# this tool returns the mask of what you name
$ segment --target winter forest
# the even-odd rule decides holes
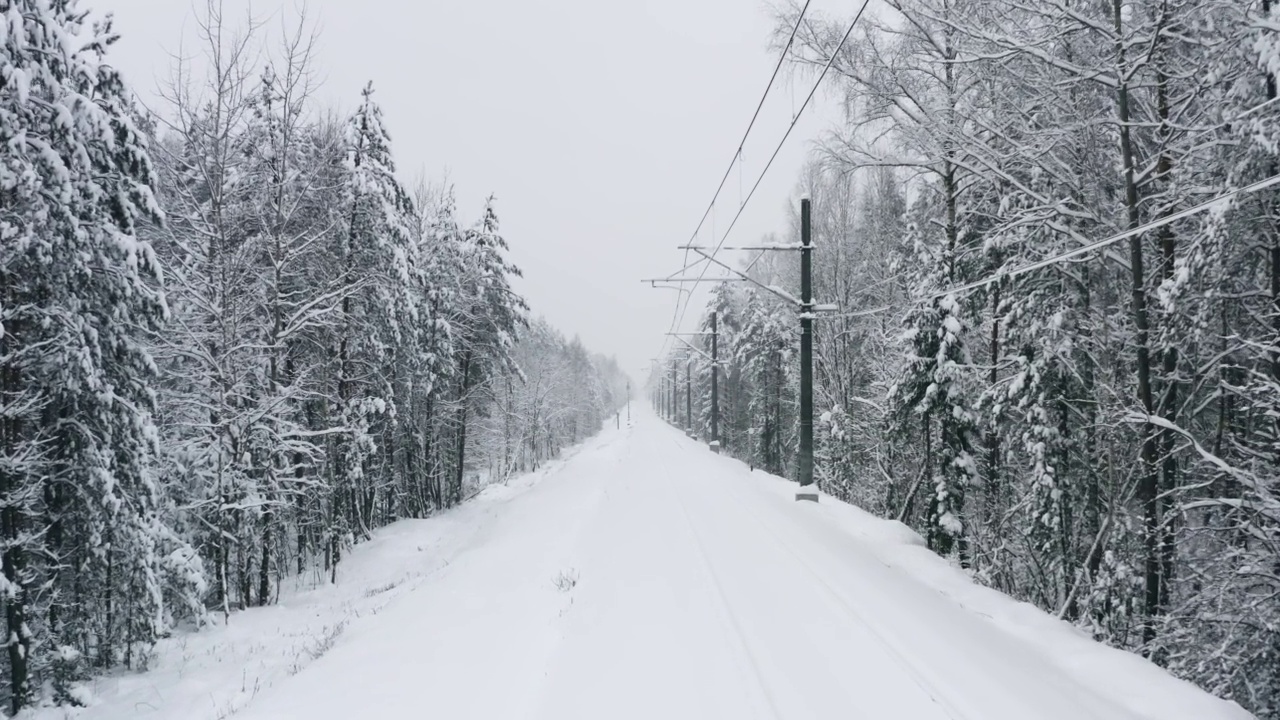
[[[177,628],[276,600],[283,579],[303,575],[325,583],[352,547],[392,520],[427,516],[463,501],[481,485],[531,470],[595,431],[626,399],[626,380],[614,361],[592,353],[532,315],[510,282],[521,273],[509,260],[493,197],[478,218],[459,217],[451,185],[402,185],[372,84],[341,113],[317,106],[312,27],[302,18],[282,35],[224,19],[214,3],[200,17],[198,63],[175,63],[163,106],[144,111],[109,62],[112,28],[69,0],[0,0],[0,531],[3,571],[0,587],[7,637],[3,694],[12,710],[47,701],[76,704],[75,681],[117,667],[145,667],[152,642]]]
[[[1271,1],[887,0],[893,21],[868,16],[836,56],[828,77],[843,104],[843,124],[823,139],[795,194],[813,198],[814,300],[841,308],[815,321],[816,476],[822,489],[919,530],[932,548],[989,585],[1065,619],[1102,642],[1133,651],[1264,718],[1280,718],[1280,214],[1275,186],[1254,187],[1280,174],[1276,72],[1280,70],[1280,18]],[[701,318],[703,331],[719,322],[721,442],[728,452],[776,474],[795,475],[798,320],[794,309],[751,283],[721,283]],[[816,75],[837,48],[849,17],[809,15],[801,24],[790,59],[801,77]],[[795,254],[764,253],[742,261],[754,279],[799,294]],[[655,378],[678,368],[680,424],[687,362],[696,380],[709,374],[705,356],[676,349],[657,366]],[[709,384],[696,382],[693,424],[709,435]],[[776,41],[780,49],[801,10],[799,4],[779,12]],[[799,242],[796,224],[772,242]],[[1167,218],[1156,230],[1124,233]]]
[[[631,678],[719,655],[724,614],[777,616],[771,601],[870,638],[839,601],[794,607],[849,580],[866,597],[878,591],[832,554],[806,576],[780,547],[841,548],[811,508],[743,489],[767,474],[796,479],[800,462],[800,384],[797,252],[746,252],[730,261],[749,279],[682,294],[671,329],[693,331],[687,345],[668,339],[652,365],[648,389],[675,428],[630,423],[631,382],[619,363],[540,319],[502,226],[505,195],[464,213],[467,189],[399,167],[374,83],[335,108],[323,103],[318,24],[303,11],[262,24],[225,15],[218,0],[196,4],[190,43],[174,54],[155,101],[143,101],[111,62],[116,30],[92,0],[0,0],[0,605],[5,633],[0,704],[10,714],[92,705],[91,681],[148,671],[168,639],[226,629],[240,617],[284,608],[296,588],[337,588],[344,572],[397,521],[446,522],[522,476],[572,461],[564,451],[614,431],[613,440],[513,513],[507,536],[485,524],[474,545],[495,542],[509,562],[477,565],[419,597],[464,599],[440,623],[499,597],[530,626],[563,629],[565,647],[530,665],[538,679],[559,667],[571,706],[596,686],[570,671],[603,668],[598,626],[638,644],[691,624],[660,662],[608,645]],[[784,227],[738,229],[765,247],[797,249],[801,197],[812,200],[815,476],[824,494],[915,530],[920,553],[963,578],[1032,606],[1090,646],[1149,668],[1138,656],[1264,720],[1280,717],[1280,0],[878,0],[874,11],[788,0],[772,4],[772,38],[757,38],[799,85],[821,87],[839,118],[808,150]],[[862,682],[918,677],[934,652],[823,646],[824,651],[864,652],[855,667],[883,670],[872,651],[893,654],[904,667]],[[519,656],[519,638],[459,636],[470,648]],[[675,596],[688,602],[649,626],[634,616]],[[911,619],[942,643],[952,613]],[[517,682],[454,661],[445,666],[503,687]],[[552,563],[576,548],[594,577]],[[647,197],[633,199],[633,215],[659,214]],[[743,654],[752,635],[731,618]],[[663,172],[698,173],[661,157]],[[466,515],[479,526],[497,505]],[[894,627],[884,608],[869,626]]]

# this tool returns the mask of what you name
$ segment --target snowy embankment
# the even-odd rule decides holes
[[[485,538],[501,520],[503,506],[562,469],[578,453],[610,442],[616,432],[612,427],[564,453],[538,470],[503,483],[490,485],[459,506],[427,519],[402,521],[375,531],[373,539],[355,546],[339,566],[335,584],[316,572],[287,580],[277,605],[234,612],[226,623],[221,614],[211,614],[212,625],[197,631],[182,631],[158,642],[144,672],[122,671],[87,682],[90,706],[82,708],[44,708],[26,712],[22,717],[31,720],[120,720],[136,718],[151,720],[222,720],[233,716],[267,690],[300,673],[346,637],[360,634],[383,610],[431,580]]]
[[[1141,656],[1098,643],[1084,631],[1032,605],[975,582],[968,573],[930,550],[921,536],[901,522],[882,519],[853,506],[823,495],[818,507],[796,507],[804,515],[821,517],[823,524],[855,538],[895,579],[918,585],[923,594],[903,593],[881,598],[880,609],[898,616],[909,626],[913,615],[923,619],[935,615],[928,610],[938,597],[998,631],[1002,638],[983,632],[982,623],[969,626],[950,624],[941,643],[956,651],[947,655],[957,668],[972,662],[974,668],[983,668],[982,655],[996,647],[1020,654],[1031,649],[1058,677],[1010,675],[1002,680],[1008,687],[1029,681],[1031,687],[1047,682],[1065,688],[1085,690],[1132,717],[1150,720],[1247,720],[1254,717],[1237,704],[1210,695],[1193,684],[1176,678]],[[795,484],[757,471],[750,474],[754,491],[774,499],[781,507],[792,502]],[[953,717],[979,719],[984,715],[959,711]],[[895,623],[885,622],[886,635],[892,635]],[[1044,717],[1060,717],[1046,706]],[[1094,715],[1078,715],[1082,719],[1115,715]],[[889,637],[890,644],[908,640]],[[867,602],[868,612],[878,603]]]

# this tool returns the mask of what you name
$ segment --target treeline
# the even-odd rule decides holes
[[[844,97],[845,125],[827,139],[799,186],[814,202],[815,298],[842,310],[815,323],[818,472],[823,489],[919,529],[934,550],[953,558],[982,581],[1071,621],[1103,641],[1136,651],[1264,718],[1280,718],[1280,210],[1276,188],[1249,188],[1280,173],[1276,68],[1280,66],[1280,17],[1270,1],[1181,0],[1163,3],[972,0],[889,0],[879,18],[868,17],[834,60],[831,76]],[[795,474],[796,314],[763,290],[725,285],[707,309],[720,312],[722,438],[733,452],[771,470]],[[809,16],[802,24],[793,58],[802,70],[826,65],[850,19]],[[765,256],[751,268],[759,281],[797,290],[795,259]],[[1169,217],[1173,222],[1086,250],[1090,243]],[[791,31],[799,9],[779,15],[780,38]],[[1208,211],[1173,218],[1214,198],[1225,198]]]
[[[480,483],[532,467],[598,429],[603,416],[626,400],[619,368],[527,318],[492,197],[475,223],[458,217],[451,187],[407,189],[397,177],[390,141],[370,86],[347,118],[325,115],[314,106],[313,38],[302,21],[265,55],[254,32],[228,27],[213,3],[200,22],[200,73],[182,63],[157,114],[141,114],[118,73],[105,61],[113,31],[67,1],[0,0],[0,452],[0,597],[8,636],[5,694],[15,712],[38,701],[75,702],[77,680],[109,667],[145,665],[150,645],[181,623],[201,624],[209,613],[273,603],[286,576],[304,573],[332,579],[346,551],[381,525],[453,506]]]
[[[590,353],[577,338],[569,341],[543,320],[536,320],[523,332],[513,354],[518,373],[508,373],[498,381],[486,384],[482,390],[485,413],[478,427],[484,461],[476,466],[488,481],[502,481],[522,473],[537,470],[546,459],[557,456],[562,448],[576,443],[596,433],[606,421],[613,424],[628,400],[629,380],[613,358]]]

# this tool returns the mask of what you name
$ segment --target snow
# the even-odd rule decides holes
[[[610,439],[604,433],[537,471],[506,483],[489,486],[469,502],[431,519],[403,521],[375,532],[374,540],[356,546],[339,566],[336,586],[314,573],[286,582],[279,605],[233,613],[226,625],[218,613],[211,628],[179,632],[157,645],[144,673],[124,672],[96,679],[75,690],[89,702],[87,708],[41,709],[24,715],[24,720],[125,720],[220,720],[235,716],[266,691],[298,675],[347,635],[357,635],[377,626],[382,611],[406,595],[415,592],[491,531],[506,504],[561,470],[574,456]]]
[[[633,426],[606,430],[572,457],[505,486],[493,486],[456,510],[428,520],[398,523],[357,549],[341,568],[338,585],[290,594],[280,606],[233,615],[229,626],[164,641],[151,671],[98,682],[97,705],[70,715],[87,719],[235,717],[239,720],[327,720],[420,718],[909,718],[917,720],[1244,719],[1248,713],[1173,677],[1136,655],[1100,646],[1066,623],[975,583],[964,572],[928,551],[910,529],[825,497],[821,504],[794,502],[795,485],[716,454],[645,412],[636,412]]]

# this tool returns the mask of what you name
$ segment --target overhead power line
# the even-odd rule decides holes
[[[825,79],[828,72],[848,40],[867,7],[869,0],[864,1],[823,68],[819,76],[776,147],[746,197],[740,205],[732,220],[708,258],[712,261],[722,247],[773,163],[801,117]],[[679,318],[672,326],[673,330],[682,324],[688,308],[688,302],[694,288],[705,279],[708,263],[701,271],[698,279],[688,295],[683,295],[683,308],[679,313]],[[677,309],[681,307],[681,300],[677,299]],[[798,18],[796,28],[798,29],[800,21]]]
[[[760,100],[713,196],[691,237],[690,244],[694,243],[711,213],[732,172],[734,165],[740,163],[745,145],[791,48],[811,1],[806,0],[777,62]],[[686,293],[681,293],[677,298],[676,305],[673,314],[671,330],[675,330],[677,313],[683,320],[683,313],[680,313],[681,302]],[[686,250],[683,265],[688,265],[688,250]]]
[[[747,140],[782,67],[797,34],[811,0],[806,1],[774,68],[768,83],[728,166],[712,198],[691,237],[690,244],[694,242],[713,209],[731,174],[735,164],[739,163]]]

